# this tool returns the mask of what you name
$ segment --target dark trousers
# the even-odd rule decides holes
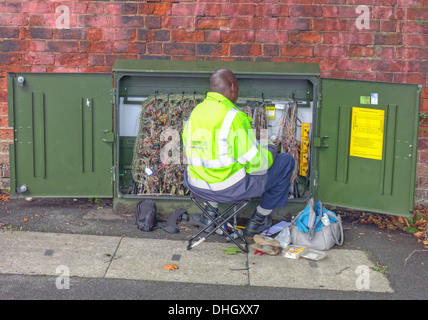
[[[295,161],[291,155],[286,153],[278,153],[275,158],[275,160],[272,165],[268,170],[267,175],[267,179],[264,193],[263,193],[261,201],[259,205],[264,209],[273,209],[282,207],[287,205],[290,186],[290,179],[293,173],[295,165]]]

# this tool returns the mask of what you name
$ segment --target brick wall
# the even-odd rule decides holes
[[[7,0],[0,2],[0,187],[8,187],[8,145],[12,140],[12,130],[8,128],[6,72],[110,72],[115,58],[139,59],[146,58],[211,60],[210,59],[264,61],[315,62],[320,63],[323,77],[330,77],[423,84],[421,110],[428,113],[428,25],[414,21],[428,19],[428,0],[256,0],[213,0],[91,1],[56,0],[48,1],[21,1]],[[423,205],[428,204],[428,134],[421,131],[419,142],[416,193],[416,203]],[[367,13],[369,17],[369,29],[361,29],[358,18]],[[356,11],[359,5],[365,5],[365,11]]]

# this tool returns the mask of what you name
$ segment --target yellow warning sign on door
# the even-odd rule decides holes
[[[384,125],[384,120],[385,114],[384,110],[353,107],[352,110],[351,136],[350,143],[350,156],[354,156],[379,160],[382,160]]]

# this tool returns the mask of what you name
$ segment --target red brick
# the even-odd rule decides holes
[[[397,25],[398,31],[398,32],[405,33],[420,33],[420,34],[424,33],[424,29],[427,27],[424,24],[415,22],[416,21],[398,21],[398,27]]]
[[[320,45],[316,45],[314,48],[314,56],[317,57],[346,57],[347,55],[347,48],[343,46],[336,46]]]
[[[191,43],[165,43],[164,46],[164,53],[170,55],[194,55],[195,53],[195,45]]]
[[[323,14],[322,14],[324,18],[331,18],[338,17],[339,11],[338,7],[336,6],[323,6],[322,9]]]
[[[118,40],[113,42],[109,41],[93,41],[89,42],[89,41],[80,43],[80,52],[93,53],[111,53],[112,51],[113,45],[117,43],[117,42],[124,43]]]
[[[293,32],[289,32],[289,41],[293,43],[306,43],[310,44],[314,43],[318,43],[321,41],[322,37],[321,33],[315,32],[302,32],[297,31]]]
[[[41,52],[30,52],[24,55],[24,63],[34,65],[50,65],[54,64],[55,58],[54,54],[45,53]]]
[[[227,19],[203,18],[197,18],[196,23],[196,29],[219,29],[222,27],[228,26],[229,25],[229,21]]]
[[[58,39],[69,39],[82,40],[86,39],[86,30],[82,28],[72,28],[68,29],[54,29],[54,34],[53,38]]]
[[[44,26],[45,22],[44,21],[44,15],[30,15],[29,18],[29,25],[32,26]]]
[[[55,66],[66,66],[70,67],[77,66],[86,66],[88,65],[89,57],[87,54],[59,54],[61,55],[56,55],[55,60]]]
[[[39,14],[44,13],[54,13],[55,11],[55,3],[50,1],[23,1],[22,4],[22,12],[29,13],[37,13]]]
[[[0,12],[9,13],[16,13],[21,12],[22,8],[22,4],[21,2],[5,1],[7,2],[2,1],[1,3],[0,1]]]
[[[350,57],[372,57],[376,55],[375,50],[373,47],[361,46],[350,46],[348,50],[348,53]]]
[[[204,35],[205,35],[204,31],[193,31],[175,30],[171,30],[171,41],[176,42],[203,42],[204,40]]]
[[[407,19],[412,20],[427,20],[428,14],[428,8],[424,7],[426,8],[407,8]],[[425,5],[427,5],[426,3]]]
[[[362,32],[355,32],[353,33],[340,33],[339,36],[339,41],[341,44],[362,45],[369,45],[373,44],[373,37],[372,33]]]
[[[132,41],[135,39],[136,35],[136,30],[134,29],[111,28],[104,28],[103,31],[103,40],[109,41],[113,41],[124,40]]]
[[[212,17],[219,16],[221,13],[221,5],[219,4],[206,4],[205,7],[205,15],[208,16],[214,16]]]
[[[27,41],[17,40],[2,40],[4,41],[0,42],[0,52],[12,52],[27,51],[28,46],[28,42]]]
[[[254,30],[263,28],[262,27],[262,19],[253,17],[254,18],[246,17],[241,17],[237,18],[231,17],[229,20],[229,25],[232,30],[245,29],[249,29]]]
[[[396,32],[397,30],[397,21],[393,20],[388,20],[390,21],[381,21],[381,24],[380,31],[385,32]]]
[[[374,44],[379,45],[401,45],[403,42],[403,38],[401,34],[391,33],[393,34],[375,34],[374,39]]]
[[[198,55],[219,56],[227,56],[229,51],[229,45],[223,44],[202,43],[201,44],[197,44],[196,49],[197,56]]]
[[[230,47],[230,55],[233,56],[257,56],[261,54],[261,46],[257,44],[232,44]]]
[[[162,26],[162,21],[160,16],[146,16],[145,19],[145,25],[147,29],[160,29]]]
[[[141,14],[160,15],[160,16],[171,15],[171,10],[172,4],[170,3],[144,3],[146,4],[141,4],[139,7],[138,13]]]
[[[22,14],[0,14],[0,26],[24,26],[28,25],[28,17]]]
[[[279,21],[278,29],[281,30],[310,30],[311,28],[311,20],[306,18],[280,18]]]
[[[0,115],[0,127],[8,127],[8,118],[6,116]]]
[[[285,5],[278,5],[270,3],[265,3],[263,4],[257,5],[256,8],[255,16],[266,17],[281,17],[279,16],[285,17],[289,16],[289,7]]]
[[[104,13],[104,5],[105,4],[101,3],[93,2],[93,1],[88,3],[87,12],[85,13],[92,14],[96,14],[100,15]]]
[[[338,69],[340,70],[353,71],[371,71],[371,67],[370,62],[369,60],[358,60],[340,59],[338,63]]]
[[[220,42],[221,40],[221,31],[219,30],[209,30],[205,31],[205,38],[206,42]]]
[[[313,0],[314,4],[345,4],[346,0]]]
[[[7,65],[16,65],[20,64],[22,60],[22,56],[21,54],[13,53],[1,53],[0,51],[0,66]]]
[[[297,45],[284,45],[286,46],[282,46],[281,52],[282,56],[294,57],[301,56],[305,57],[309,57],[313,56],[313,50],[314,52],[313,46]]]
[[[313,21],[313,29],[319,31],[342,31],[346,30],[347,23],[345,20],[333,19],[317,19]]]
[[[420,34],[416,35],[404,35],[403,38],[403,43],[404,45],[417,46],[424,46],[424,47],[428,46],[428,34]]]
[[[0,102],[0,115],[8,115],[8,104],[5,102]],[[6,89],[6,86],[8,85],[4,84],[6,85],[2,85],[2,89]],[[5,79],[4,77],[3,79]]]
[[[380,47],[378,50],[379,57],[385,59],[394,59],[394,55],[395,49],[394,47]]]
[[[222,31],[221,34],[221,41],[224,42],[254,42],[255,37],[255,33],[252,31]]]
[[[168,30],[138,30],[138,40],[147,41],[147,42],[154,41],[166,41],[170,40],[170,31]]]
[[[404,72],[414,72],[426,74],[428,73],[428,61],[403,61],[403,65],[402,70]]]
[[[323,71],[330,71],[337,70],[338,59],[336,58],[325,58],[320,60],[320,69]]]
[[[323,33],[323,38],[322,43],[325,44],[331,44],[338,45],[339,43],[339,33],[333,32],[329,32],[327,33]]]
[[[127,27],[144,27],[144,17],[142,16],[134,16],[136,15],[130,16],[124,16],[120,15],[122,16],[113,16],[112,19],[112,26],[114,27],[118,27],[122,28]]]
[[[278,56],[280,51],[278,45],[266,44],[264,44],[262,49],[263,51],[263,56]]]
[[[162,54],[163,47],[162,43],[147,43],[147,45],[146,49],[148,54]]]
[[[402,69],[402,61],[391,60],[387,60],[383,59],[385,60],[375,60],[371,61],[372,66],[372,70],[375,71],[395,72],[400,72]]]
[[[258,43],[284,43],[288,42],[288,36],[287,32],[283,31],[284,32],[278,31],[257,31],[255,35],[255,42]]]
[[[242,4],[228,4],[226,3],[222,5],[222,12],[221,12],[223,16],[255,16],[256,8],[254,4],[250,4],[246,3]]]
[[[390,19],[394,18],[394,9],[391,7],[372,7],[371,12],[371,18],[376,19],[381,19],[385,20],[386,19]]]
[[[0,38],[18,38],[20,33],[18,27],[0,27]]]
[[[263,18],[262,21],[262,29],[265,30],[277,30],[278,28],[278,18]]]
[[[178,17],[166,16],[161,18],[162,24],[162,28],[171,29],[178,29],[176,28],[183,29],[193,29],[195,26],[195,18],[191,17]]]
[[[99,27],[101,28],[111,26],[111,17],[106,15],[99,15],[101,16],[93,15],[79,15],[78,20],[78,26],[83,27]]]
[[[171,8],[172,15],[181,16],[203,16],[205,11],[205,4],[199,4],[201,3],[195,4],[191,4],[175,3],[173,4],[172,5],[172,10]]]
[[[105,57],[104,55],[92,54],[90,55],[89,56],[89,66],[104,66],[105,64]]]
[[[48,41],[47,44],[47,51],[52,52],[61,52],[59,53],[67,52],[69,53],[74,52],[78,52],[79,50],[79,45],[77,41]]]
[[[93,41],[94,40],[101,40],[103,38],[103,34],[102,29],[98,28],[89,28],[87,31],[87,40]]]
[[[289,6],[290,16],[301,17],[321,17],[323,13],[322,6],[312,5],[291,5]]]
[[[424,99],[428,99],[428,87],[423,87],[421,91],[421,98]],[[427,141],[427,150],[428,148],[428,139]]]
[[[122,8],[123,4],[115,3],[106,3],[104,7],[104,12],[105,14],[118,15],[122,14]]]
[[[12,129],[0,128],[0,140],[9,140],[9,141],[13,140],[13,131]]]
[[[396,50],[396,58],[401,59],[422,60],[427,60],[428,58],[428,52],[426,49],[418,48],[401,47],[397,47]]]

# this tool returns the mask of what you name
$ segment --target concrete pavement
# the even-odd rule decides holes
[[[186,239],[197,230],[188,223],[180,223],[180,234],[169,234],[162,230],[144,233],[136,228],[132,215],[117,216],[106,204],[69,203],[65,205],[57,200],[42,200],[28,204],[22,200],[13,200],[1,206],[0,220],[10,222],[0,233],[0,275],[27,275],[35,277],[46,275],[55,278],[58,287],[66,285],[68,280],[79,279],[154,281],[162,283],[216,286],[233,286],[250,288],[310,289],[312,296],[316,291],[320,298],[327,292],[335,291],[349,294],[371,293],[389,298],[393,297],[419,299],[426,299],[428,291],[427,272],[428,256],[411,236],[398,231],[394,232],[379,229],[374,226],[355,223],[355,217],[344,217],[345,243],[342,247],[330,249],[323,260],[315,261],[304,259],[290,260],[281,256],[255,255],[253,249],[247,254],[226,255],[223,250],[235,245],[225,242],[223,237],[216,235],[188,252]],[[163,265],[173,263],[179,267],[175,270],[165,270]]]
[[[260,286],[338,290],[349,291],[393,292],[386,276],[373,270],[374,265],[363,250],[331,249],[323,260],[315,261],[305,259],[291,260],[281,256],[255,255],[252,249],[248,254],[240,253],[233,255],[225,254],[223,250],[234,244],[206,242],[201,244],[190,251],[186,250],[187,242],[176,240],[150,239],[141,239],[121,237],[15,231],[0,232],[0,273],[5,274],[47,275],[61,277],[67,276],[72,277],[107,278],[199,283],[248,286]],[[174,263],[179,267],[175,270],[165,270],[164,265]]]

